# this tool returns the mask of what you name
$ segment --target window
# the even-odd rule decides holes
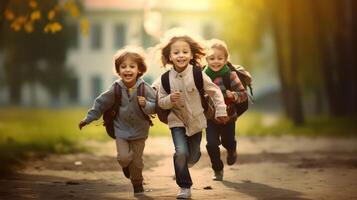
[[[144,30],[144,26],[142,26],[141,30],[141,34],[142,46],[145,48],[152,46],[153,46],[154,42],[152,37],[146,33],[145,28]]]
[[[78,78],[70,78],[69,81],[68,88],[69,96],[69,100],[72,102],[76,102],[78,101],[79,93],[79,85]]]
[[[93,76],[91,80],[92,96],[94,98],[95,98],[101,94],[102,90],[102,81],[100,77],[98,76]]]
[[[115,49],[119,49],[123,47],[125,45],[126,41],[126,26],[123,24],[116,24],[114,27],[114,47]]]
[[[99,24],[93,24],[91,30],[91,45],[92,49],[100,49],[102,46],[102,26]]]

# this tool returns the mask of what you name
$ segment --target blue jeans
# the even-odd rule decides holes
[[[202,132],[197,133],[192,136],[187,136],[185,133],[186,131],[184,127],[175,127],[171,128],[171,132],[173,141],[175,146],[175,153],[173,157],[175,171],[176,181],[177,185],[182,188],[190,188],[192,185],[192,180],[188,168],[188,164],[195,164],[200,158],[201,154],[200,149],[200,145],[202,137]]]
[[[220,157],[220,150],[219,146],[221,143],[223,147],[229,151],[236,151],[236,142],[237,144],[235,137],[235,121],[223,125],[219,124],[219,125],[210,120],[207,121],[206,135],[207,143],[206,148],[210,158],[213,170],[218,171],[223,169],[223,163]]]

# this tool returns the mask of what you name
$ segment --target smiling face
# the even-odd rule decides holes
[[[220,70],[227,62],[227,59],[226,52],[220,49],[216,48],[212,48],[212,53],[206,58],[208,66],[214,71],[216,72]]]
[[[135,85],[139,73],[139,69],[138,65],[132,58],[128,57],[119,65],[119,75],[122,79],[123,83],[129,88]]]
[[[190,46],[187,42],[180,40],[177,41],[171,44],[171,47],[169,57],[170,60],[173,64],[176,71],[181,72],[186,69],[190,61],[193,57]]]

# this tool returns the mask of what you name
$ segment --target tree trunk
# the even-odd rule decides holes
[[[290,1],[288,5],[289,6],[290,20],[289,34],[290,36],[290,68],[291,66],[290,75],[290,79],[291,81],[289,85],[290,85],[291,93],[291,99],[290,99],[292,103],[290,104],[292,112],[292,119],[295,125],[301,125],[305,122],[304,121],[302,102],[301,94],[300,92],[298,80],[298,72],[299,74],[298,65],[299,61],[298,60],[298,38],[297,31],[296,27],[298,26],[297,22],[296,17],[298,17],[296,12],[297,6],[295,5],[295,1]]]
[[[273,31],[273,37],[275,41],[274,44],[275,44],[276,58],[277,62],[278,74],[281,87],[281,96],[283,104],[284,111],[286,116],[289,118],[293,117],[292,116],[292,112],[290,104],[291,103],[290,98],[290,94],[286,78],[286,74],[284,72],[284,66],[285,68],[284,61],[283,46],[284,42],[282,41],[283,35],[283,31],[282,26],[280,20],[279,22],[280,17],[279,15],[280,13],[275,10],[277,6],[281,2],[274,2],[278,4],[276,4],[269,7],[269,12],[268,12],[271,24]]]
[[[315,20],[315,24],[321,27],[316,29],[317,33],[318,48],[320,49],[321,61],[322,68],[324,80],[324,83],[327,95],[328,103],[329,110],[332,115],[337,116],[341,116],[341,110],[343,109],[338,98],[342,98],[338,96],[338,88],[336,84],[338,77],[336,72],[337,60],[336,56],[337,54],[335,44],[335,37],[334,30],[328,29],[328,22],[323,20],[327,16],[323,16],[323,12],[321,10],[320,6],[325,2],[316,0],[317,1],[310,1],[311,8],[315,16],[312,18]],[[329,3],[328,1],[324,3]]]

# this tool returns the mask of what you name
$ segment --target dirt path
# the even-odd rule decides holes
[[[212,172],[203,142],[201,148],[203,155],[199,163],[190,169],[194,183],[192,191],[192,199],[236,199],[245,200],[256,199],[260,200],[271,199],[315,199],[357,199],[357,138],[351,139],[341,139],[282,137],[245,138],[241,137],[239,141],[239,159],[237,164],[233,166],[225,166],[224,181],[216,182],[211,180]],[[93,143],[88,144],[96,149],[95,153],[90,153],[70,155],[58,155],[50,156],[28,162],[25,169],[21,170],[17,175],[0,179],[0,199],[77,199],[138,199],[133,197],[132,190],[129,180],[124,178],[115,160],[115,149],[114,142],[98,143]],[[149,138],[145,151],[145,168],[144,172],[146,195],[139,199],[174,199],[177,192],[177,187],[173,178],[174,173],[172,161],[173,147],[171,138]],[[224,159],[226,154],[222,150]]]

